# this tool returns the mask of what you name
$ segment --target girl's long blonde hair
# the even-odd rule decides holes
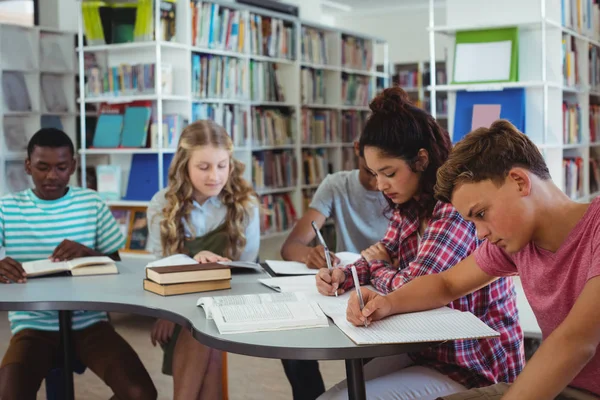
[[[201,120],[190,124],[182,131],[177,148],[170,166],[168,176],[169,183],[165,196],[167,204],[162,213],[163,218],[160,223],[161,243],[164,256],[184,252],[185,235],[184,220],[191,231],[193,237],[195,233],[189,217],[193,207],[193,193],[194,189],[190,181],[188,171],[188,165],[192,152],[197,148],[208,145],[227,150],[229,154],[230,170],[228,180],[218,197],[227,208],[225,223],[228,242],[224,256],[236,261],[246,244],[245,228],[247,227],[253,205],[257,206],[256,195],[249,183],[243,178],[244,164],[232,158],[233,144],[225,129],[214,122],[209,120]]]

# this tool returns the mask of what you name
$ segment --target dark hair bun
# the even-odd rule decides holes
[[[401,112],[406,106],[411,104],[411,101],[408,95],[403,89],[398,86],[383,89],[383,92],[376,96],[371,102],[369,106],[373,113],[389,114]]]

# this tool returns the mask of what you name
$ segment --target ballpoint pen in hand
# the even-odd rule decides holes
[[[312,221],[311,224],[314,230],[319,241],[324,248],[325,257],[328,269],[331,273],[333,270],[333,266],[332,264],[330,255],[329,250],[321,234],[314,221]],[[337,289],[335,293],[336,298],[338,296]]]
[[[364,302],[360,288],[360,286],[356,268],[353,264],[351,267],[351,269],[354,282],[355,288],[359,302],[360,309],[361,313],[365,305]],[[364,325],[366,328],[367,326],[367,322],[365,318]]]

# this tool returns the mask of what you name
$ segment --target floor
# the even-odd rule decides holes
[[[229,400],[249,400],[268,399],[277,400],[292,399],[291,390],[283,371],[279,360],[257,358],[230,354],[228,359],[229,369]],[[172,399],[172,382],[171,377],[162,375],[160,371],[162,356],[162,350],[152,346],[149,337],[149,332],[153,322],[151,318],[126,314],[111,314],[111,319],[116,328],[138,353],[154,381],[159,393],[159,399],[163,400]],[[100,379],[88,370],[82,375],[75,375],[75,391],[77,400],[104,400],[110,398],[112,394]],[[345,378],[344,361],[329,361],[321,363],[321,369],[327,388]],[[8,345],[10,333],[6,312],[0,312],[0,334],[4,339],[0,345],[0,351],[3,355]],[[45,390],[43,386],[38,394],[38,400],[45,400]]]

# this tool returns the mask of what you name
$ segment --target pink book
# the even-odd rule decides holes
[[[478,128],[483,127],[489,128],[492,123],[500,118],[501,104],[476,104],[473,106],[472,125],[471,129],[474,130]]]

